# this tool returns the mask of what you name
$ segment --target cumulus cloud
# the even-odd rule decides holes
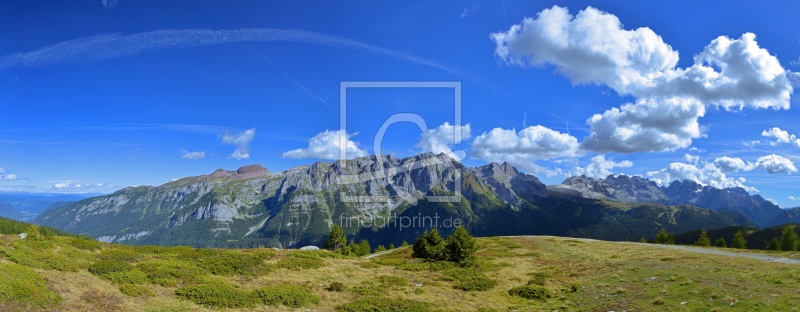
[[[675,162],[660,170],[648,172],[647,175],[654,181],[660,185],[664,186],[669,184],[673,181],[680,180],[690,180],[698,183],[702,185],[706,185],[721,189],[726,188],[740,187],[749,191],[756,191],[756,189],[742,184],[747,181],[743,178],[729,177],[725,172],[712,163],[706,163],[701,167],[690,164]]]
[[[188,159],[192,160],[203,159],[205,158],[205,154],[204,151],[194,152],[187,151],[182,149],[181,152],[182,154],[181,158]]]
[[[568,134],[558,132],[542,126],[538,125],[526,128],[518,132],[500,128],[495,128],[488,132],[478,135],[473,141],[471,149],[471,157],[492,162],[507,162],[517,167],[532,173],[542,172],[542,168],[534,164],[535,161],[564,157],[571,157],[578,156],[580,152],[578,143],[576,138]]]
[[[794,201],[800,201],[800,197],[790,196],[788,196],[788,199]]]
[[[724,172],[733,172],[752,169],[752,164],[746,164],[742,159],[738,158],[734,158],[726,156],[722,156],[714,160],[713,164],[718,168]]]
[[[221,136],[222,143],[233,145],[237,148],[227,157],[230,159],[234,159],[239,160],[246,159],[250,158],[249,149],[249,145],[250,141],[254,138],[255,134],[255,128],[252,128],[237,134],[225,134]]]
[[[775,146],[779,144],[791,144],[795,146],[800,147],[800,139],[797,138],[796,135],[790,133],[777,127],[772,128],[767,130],[762,131],[761,135],[768,138],[773,138],[776,140],[770,143],[770,145]]]
[[[791,160],[775,154],[765,156],[761,157],[754,163],[755,167],[761,168],[765,170],[770,173],[792,173],[797,172],[797,169]]]
[[[689,163],[696,164],[699,162],[700,158],[699,156],[689,154],[685,154],[684,156],[684,160]]]
[[[13,181],[18,179],[18,177],[16,174],[8,173],[6,172],[4,168],[0,167],[0,180],[11,181]]]
[[[431,152],[435,154],[446,153],[452,158],[459,160],[463,159],[463,155],[455,155],[452,150],[453,145],[461,143],[461,140],[469,139],[471,136],[471,128],[469,124],[458,126],[445,123],[438,127],[425,131],[421,136],[420,140],[417,145],[419,147],[425,152]],[[459,131],[461,135],[460,140],[456,143],[456,134]]]
[[[730,177],[729,174],[737,172],[750,171],[758,169],[762,169],[770,173],[785,173],[787,174],[797,172],[796,168],[792,161],[779,155],[772,154],[758,158],[755,162],[746,162],[739,158],[729,157],[725,156],[717,158],[712,162],[706,162],[700,166],[691,164],[675,162],[663,169],[656,171],[652,171],[647,173],[652,179],[661,185],[666,185],[676,180],[691,180],[701,184],[719,188],[741,187],[749,191],[756,191],[756,189],[743,184],[747,180],[741,177]]]
[[[604,178],[614,173],[611,171],[615,168],[626,168],[634,166],[631,161],[625,160],[618,162],[611,160],[607,160],[604,155],[598,155],[591,158],[590,163],[585,167],[575,167],[572,172],[572,175],[583,175],[595,178]]]
[[[362,157],[368,154],[367,150],[358,148],[358,143],[350,139],[358,133],[349,134],[342,130],[326,130],[309,139],[308,148],[301,148],[288,151],[281,155],[285,158],[292,158],[296,159],[307,158],[314,158],[332,160],[338,160],[340,157],[340,148],[343,146],[346,152],[346,158],[350,159],[358,157]],[[344,141],[344,146],[342,144]]]
[[[728,109],[759,108],[788,109],[793,88],[790,81],[791,72],[786,71],[775,57],[757,44],[754,33],[746,33],[736,40],[723,36],[715,39],[694,57],[693,66],[677,69],[678,53],[649,28],[644,27],[627,31],[616,16],[589,7],[573,16],[564,8],[555,6],[541,12],[534,18],[527,18],[507,31],[491,34],[496,45],[495,54],[510,64],[520,66],[538,66],[551,65],[575,84],[588,83],[608,86],[619,94],[635,96],[635,101],[593,116],[587,120],[591,134],[583,142],[584,148],[604,153],[612,151],[626,153],[645,151],[666,151],[688,147],[693,140],[701,136],[698,119],[704,115],[706,106],[715,105]]]

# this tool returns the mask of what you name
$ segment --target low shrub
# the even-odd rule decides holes
[[[547,274],[540,272],[534,272],[536,273],[529,274],[532,278],[528,281],[528,285],[534,285],[545,286],[547,278],[548,278]]]
[[[133,297],[146,297],[153,296],[154,292],[148,287],[143,285],[127,284],[122,284],[119,288],[122,293],[128,296]]]
[[[188,284],[198,280],[198,278],[208,274],[208,271],[191,264],[187,262],[174,260],[153,260],[155,261],[140,262],[136,267],[140,270],[145,273],[150,283],[167,287]]]
[[[329,284],[329,285],[326,289],[329,291],[337,292],[341,292],[345,290],[346,290],[346,288],[344,284],[340,282],[333,282]]]
[[[268,286],[256,289],[254,293],[264,304],[273,306],[282,305],[294,308],[305,307],[318,304],[321,299],[307,288],[299,286],[287,284],[282,284],[280,285],[276,285]]]
[[[87,267],[89,262],[90,254],[69,246],[61,246],[56,249],[52,242],[45,240],[26,240],[28,239],[12,243],[10,248],[5,248],[3,252],[8,260],[24,266],[41,269],[54,270],[65,272],[76,272]]]
[[[254,293],[236,288],[229,284],[204,284],[200,285],[192,285],[179,288],[174,292],[178,296],[198,304],[214,308],[234,308],[253,307],[260,303],[261,299],[257,297]]]
[[[130,271],[136,268],[130,264],[126,262],[115,260],[102,260],[97,262],[96,262],[88,267],[89,272],[95,275],[101,276],[109,273],[118,272],[125,272]]]
[[[252,255],[234,251],[224,251],[211,256],[205,256],[198,259],[199,265],[215,275],[242,275],[253,276],[266,273],[268,269],[264,263],[263,259],[256,255]]]
[[[44,277],[38,273],[28,268],[12,263],[0,263],[0,306],[7,304],[20,304],[33,306],[41,308],[47,308],[53,304],[61,300],[57,294],[49,290]]]
[[[375,311],[392,312],[423,312],[436,311],[430,303],[411,300],[388,298],[382,298],[378,300],[371,298],[360,298],[337,307],[337,311],[346,312],[371,312]]]
[[[68,245],[82,250],[93,251],[101,249],[102,244],[98,241],[88,238],[80,237],[72,238]]]
[[[497,285],[497,281],[486,277],[480,276],[476,276],[467,279],[463,279],[454,284],[453,288],[458,289],[464,291],[485,291],[491,289]]]
[[[112,272],[101,275],[100,277],[109,281],[116,284],[143,284],[149,282],[148,276],[143,272],[137,269],[132,270],[119,272]]]
[[[279,260],[276,267],[292,270],[298,270],[315,269],[323,267],[325,264],[321,259],[317,258],[311,258],[303,257],[292,256]]]
[[[117,247],[118,248],[111,248],[102,250],[98,256],[99,259],[104,260],[110,260],[126,262],[134,262],[138,261],[142,259],[142,255],[130,249]]]
[[[515,287],[509,290],[509,295],[512,296],[519,297],[527,299],[543,301],[551,297],[550,291],[548,289],[538,285],[527,285]]]

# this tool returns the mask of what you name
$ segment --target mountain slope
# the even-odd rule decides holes
[[[243,167],[235,171],[218,170],[209,175],[186,178],[155,187],[126,188],[113,194],[84,200],[47,211],[35,219],[38,223],[93,237],[102,241],[132,244],[185,245],[208,247],[294,247],[322,243],[333,223],[340,224],[351,237],[381,244],[410,242],[426,229],[437,226],[446,234],[454,228],[456,219],[478,236],[505,235],[548,234],[622,240],[631,240],[654,233],[659,227],[667,227],[670,231],[682,232],[704,227],[711,229],[734,225],[753,225],[740,215],[685,206],[675,207],[656,204],[621,204],[551,191],[535,177],[522,173],[508,164],[490,164],[475,168],[468,168],[444,155],[422,154],[406,158],[368,156],[344,162],[317,163],[280,172],[271,172],[258,165]],[[426,196],[454,196],[459,188],[462,196],[458,202],[439,202]]]

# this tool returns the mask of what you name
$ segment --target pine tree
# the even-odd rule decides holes
[[[380,252],[388,250],[383,246],[385,245],[378,245],[378,246],[375,250],[375,252]]]
[[[658,244],[674,244],[674,239],[672,235],[667,232],[664,228],[661,228],[656,237],[654,242]]]
[[[474,260],[474,255],[477,248],[474,237],[470,235],[468,231],[462,226],[456,228],[455,232],[448,237],[445,244],[445,248],[447,255],[447,260],[458,263],[468,263]]]
[[[334,223],[331,228],[330,233],[328,239],[324,243],[322,248],[333,251],[339,251],[347,245],[347,238],[344,233],[340,226]]]
[[[416,258],[428,258],[428,239],[429,233],[426,229],[422,235],[417,238],[412,248],[412,256]]]
[[[401,245],[401,247],[405,247],[409,246],[408,242],[404,240]]]
[[[639,241],[641,243],[648,243],[647,239],[643,236],[642,236]]]
[[[390,244],[388,248],[389,249],[395,249],[396,248],[394,244]]]
[[[26,239],[31,240],[40,240],[43,238],[37,226],[30,224],[27,229],[26,232]]]
[[[429,233],[427,239],[427,243],[428,249],[426,253],[429,256],[425,258],[442,261],[443,260],[447,260],[447,255],[445,251],[445,242],[439,233],[437,228],[433,228]]]
[[[695,244],[695,245],[700,246],[711,246],[711,242],[705,229],[702,229],[701,233],[700,233],[698,241]]]
[[[796,251],[798,248],[798,236],[796,232],[794,226],[786,226],[783,230],[781,235],[780,242],[780,249],[784,251]]]
[[[721,237],[716,240],[715,245],[717,247],[727,248],[727,244],[724,238],[722,237]]]
[[[767,250],[771,250],[776,251],[780,250],[780,244],[777,238],[773,238],[766,248]]]
[[[368,241],[364,239],[362,239],[359,243],[355,249],[355,252],[357,256],[362,256],[369,255],[371,252],[371,247]]]
[[[732,246],[733,248],[744,249],[746,248],[746,240],[743,233],[741,229],[734,235]]]

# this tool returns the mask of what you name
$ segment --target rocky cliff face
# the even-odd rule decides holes
[[[234,171],[220,169],[208,175],[189,177],[162,185],[126,188],[110,195],[86,199],[46,211],[33,222],[111,242],[131,244],[184,245],[203,247],[294,247],[322,243],[332,223],[341,224],[350,237],[383,244],[410,241],[434,224],[418,222],[424,217],[437,217],[441,221],[458,219],[477,235],[506,235],[545,234],[613,239],[634,239],[655,233],[662,225],[674,233],[702,227],[713,228],[734,225],[751,225],[748,220],[737,215],[690,207],[669,207],[661,205],[667,201],[666,194],[651,181],[637,177],[615,176],[599,180],[582,177],[571,178],[551,191],[534,176],[522,173],[508,164],[493,163],[470,169],[445,155],[423,154],[406,158],[368,156],[342,162],[321,162],[273,173],[258,165],[246,166]],[[381,219],[417,222],[408,228],[367,224],[360,221]],[[462,196],[455,202],[436,200],[433,196],[454,196],[459,189]],[[595,199],[632,203],[624,209]],[[445,234],[453,228],[441,228]]]
[[[781,224],[788,223],[791,219],[787,211],[768,201],[759,195],[751,195],[742,188],[737,188],[719,189],[708,186],[704,186],[692,181],[685,180],[683,181],[674,181],[664,189],[665,194],[668,196],[673,204],[686,204],[714,210],[734,212],[747,217],[752,220],[758,225],[762,227],[768,227]]]
[[[618,202],[626,203],[649,202],[663,204],[669,204],[670,200],[659,186],[655,182],[638,176],[615,175],[611,175],[604,179],[595,179],[584,176],[571,177],[565,180],[559,185],[549,188],[554,191],[558,192],[577,195],[585,198],[600,199]]]

